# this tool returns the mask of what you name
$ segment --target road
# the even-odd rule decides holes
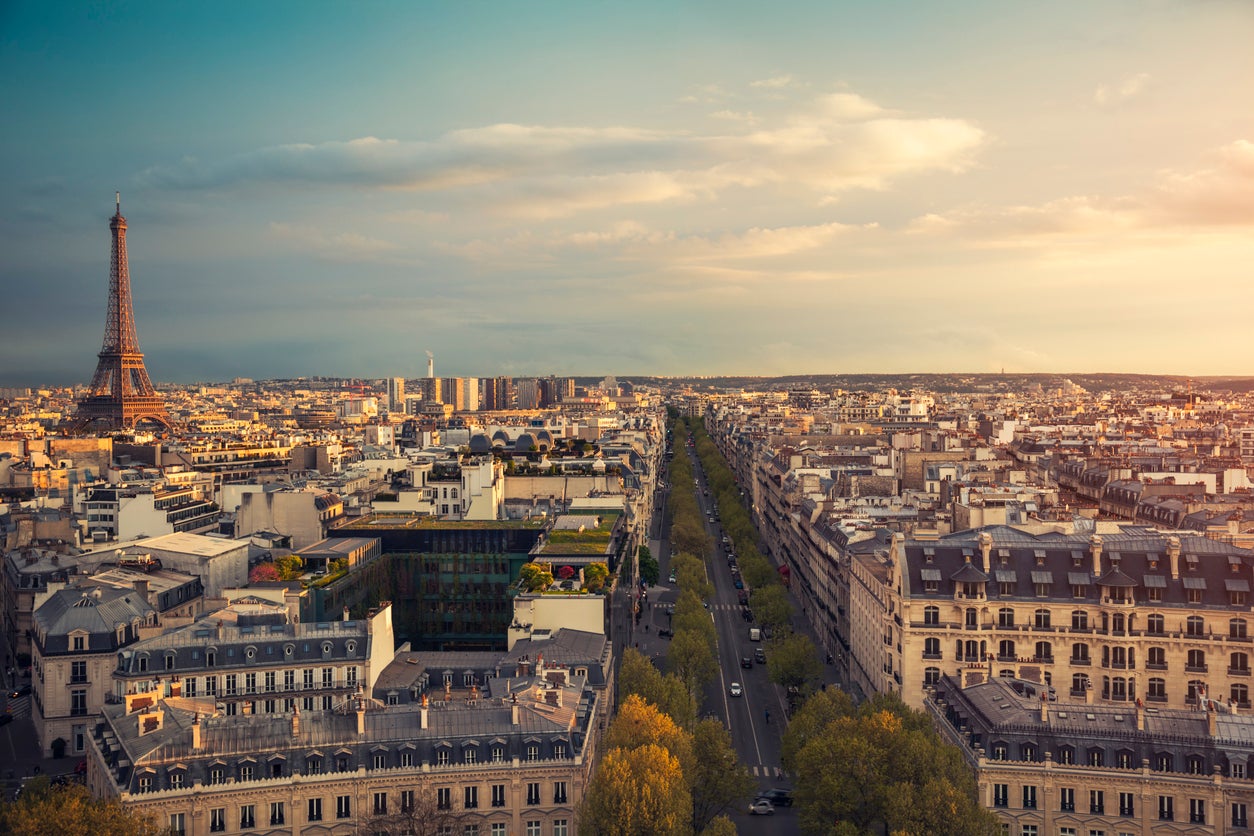
[[[786,720],[786,702],[782,689],[770,682],[765,665],[754,663],[750,669],[741,668],[741,657],[753,657],[755,648],[768,649],[765,642],[752,642],[749,637],[750,622],[745,621],[721,541],[722,530],[717,519],[705,524],[714,546],[706,567],[714,593],[709,608],[719,639],[718,656],[720,675],[707,687],[701,707],[702,715],[718,717],[729,729],[740,761],[746,765],[761,790],[776,787],[792,788],[793,783],[780,767],[781,738]],[[670,551],[665,527],[660,527],[649,546],[661,565],[662,586],[648,589],[650,606],[632,640],[662,668],[668,641],[657,638],[657,628],[670,626],[665,606],[676,599],[678,591],[664,580],[669,576]],[[744,810],[733,811],[732,818],[741,834],[791,834],[799,830],[795,808],[779,808],[772,817],[749,816]],[[683,439],[676,439],[676,447],[690,456],[697,481],[698,500],[702,513],[708,517],[713,513],[713,499],[705,493],[709,489],[699,461]],[[742,684],[743,697],[732,697],[728,692],[733,681]],[[808,626],[800,616],[794,619],[794,629],[809,634]],[[827,668],[828,682],[834,682],[835,669]],[[673,490],[686,490],[686,485],[672,485]]]

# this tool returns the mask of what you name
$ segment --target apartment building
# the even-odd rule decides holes
[[[591,773],[603,708],[600,694],[566,668],[546,668],[540,658],[531,673],[446,684],[415,703],[387,705],[358,693],[331,710],[225,715],[202,699],[137,695],[109,708],[93,732],[86,783],[95,796],[116,797],[127,808],[150,814],[177,833],[353,834],[391,827],[405,828],[408,815],[427,825],[437,820],[453,833],[486,835],[574,836],[575,815]]]

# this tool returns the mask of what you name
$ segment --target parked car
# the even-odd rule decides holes
[[[775,811],[771,802],[767,799],[759,798],[752,803],[749,807],[749,813],[752,815],[773,815]]]
[[[731,682],[729,688],[729,695],[733,697],[739,697],[743,696],[743,690],[741,684],[737,682]]]
[[[662,628],[658,630],[658,636],[664,638],[672,638],[674,634],[672,630],[668,628]]]
[[[754,622],[754,615],[751,609],[746,607],[742,612],[743,619],[749,622]]]
[[[773,806],[780,807],[785,807],[792,806],[793,800],[791,790],[780,788],[772,788],[758,794],[758,800],[768,800]]]
[[[671,572],[668,577],[668,582],[672,584],[677,583],[677,579],[675,573]]]
[[[743,582],[741,578],[737,576],[733,581],[733,586],[738,590],[743,590],[744,586]]]
[[[741,668],[749,669],[753,667],[753,661],[751,657],[746,656],[741,658]]]

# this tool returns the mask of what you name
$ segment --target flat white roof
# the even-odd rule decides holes
[[[226,554],[241,549],[247,549],[250,541],[225,539],[190,533],[173,533],[152,538],[145,539],[126,544],[121,547],[129,549],[155,549],[211,557]]]

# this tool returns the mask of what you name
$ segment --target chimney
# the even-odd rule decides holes
[[[1040,715],[1040,719],[1043,724],[1048,724],[1049,717],[1048,696],[1047,685],[1044,690],[1043,688],[1041,692]]]
[[[356,699],[356,706],[357,734],[360,736],[365,734],[365,699]]]
[[[342,620],[346,622],[351,620],[350,617],[349,607],[345,606],[342,613]]]
[[[1094,578],[1101,578],[1101,555],[1103,544],[1102,536],[1094,533],[1090,538],[1090,550],[1092,558],[1092,573]]]
[[[193,752],[199,752],[202,748],[201,728],[200,719],[200,714],[196,713],[191,727],[192,737],[192,748]]]
[[[149,587],[149,581],[146,579],[137,579],[132,583],[137,593],[146,600],[148,595]]]
[[[429,719],[428,708],[424,702],[419,713],[420,729],[425,730],[429,729]]]
[[[517,693],[511,695],[511,724],[515,726],[520,725],[520,720],[519,707],[517,701]]]
[[[1084,700],[1085,704],[1092,705],[1094,699],[1093,695],[1094,687],[1091,679],[1086,676],[1085,681]]]
[[[1213,738],[1217,735],[1217,724],[1216,711],[1213,703],[1208,702],[1206,710],[1207,714],[1207,721],[1208,735]]]
[[[1169,558],[1172,580],[1179,580],[1179,560],[1181,549],[1181,543],[1179,537],[1174,535],[1167,538],[1167,553]]]
[[[299,736],[300,730],[300,712],[298,704],[294,709],[291,720],[291,734],[294,738]]]
[[[981,552],[983,565],[983,570],[986,574],[991,573],[992,569],[991,562],[991,552],[993,545],[992,535],[987,532],[981,532],[978,536],[978,544]]]
[[[1136,704],[1136,727],[1138,731],[1145,731],[1145,714],[1144,705],[1141,699],[1137,697]]]

